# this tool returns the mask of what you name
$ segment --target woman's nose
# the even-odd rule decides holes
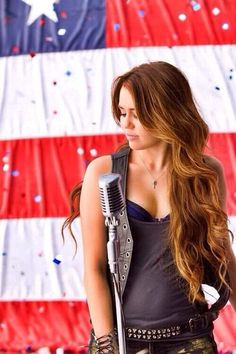
[[[130,114],[127,114],[124,120],[123,121],[123,126],[124,128],[128,128],[133,127],[134,123],[133,125],[133,120]]]

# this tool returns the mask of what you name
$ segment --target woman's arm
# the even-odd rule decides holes
[[[230,238],[228,239],[228,243],[226,246],[228,249],[229,258],[228,274],[229,272],[230,283],[232,291],[232,293],[230,297],[230,301],[235,311],[236,311],[236,258],[234,252],[232,248],[232,243]],[[222,207],[226,212],[226,186],[223,168],[220,162],[216,159],[209,157],[208,156],[209,161],[212,166],[216,171],[218,175],[219,181],[219,189]]]
[[[88,167],[84,178],[81,195],[80,204],[80,210],[82,234],[84,255],[84,281],[87,298],[91,320],[96,337],[100,337],[109,333],[113,328],[113,322],[111,296],[107,279],[107,254],[106,250],[107,236],[104,220],[100,203],[98,180],[100,175],[111,171],[111,160],[110,156],[104,156],[98,158],[90,163]]]

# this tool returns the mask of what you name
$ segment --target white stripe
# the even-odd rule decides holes
[[[79,221],[75,222],[74,227],[74,231],[77,236],[78,246],[78,252],[73,260],[74,249],[74,245],[67,233],[65,245],[63,245],[60,232],[64,218],[30,218],[28,219],[12,219],[0,221],[0,252],[1,257],[0,270],[0,292],[1,300],[78,300],[85,300],[85,294],[83,286],[83,254]],[[236,234],[236,217],[230,217],[230,228]],[[58,265],[53,262],[54,258],[61,259],[61,263]],[[236,240],[234,241],[235,252],[236,254]]]
[[[0,221],[0,249],[1,253],[0,274],[0,292],[1,300],[53,300],[57,299],[64,300],[85,300],[85,294],[83,286],[83,256],[80,231],[79,222],[75,222],[74,227],[78,243],[78,252],[73,259],[75,247],[68,234],[64,246],[62,240],[60,231],[64,218],[30,218],[28,219],[12,219]],[[55,258],[62,261],[60,264],[53,263]]]
[[[229,76],[235,76],[235,72],[229,72],[236,67],[236,45],[231,45],[203,46],[152,47],[121,48],[38,54],[33,58],[27,55],[0,58],[0,139],[7,139],[29,137],[102,134],[100,133],[115,133],[119,131],[112,118],[110,110],[110,88],[113,78],[136,64],[152,60],[165,60],[178,66],[185,72],[190,81],[194,94],[204,116],[210,126],[211,131],[218,132],[227,132],[236,131],[236,102],[235,98],[236,86],[236,76],[230,81]],[[214,88],[219,86],[220,90]]]

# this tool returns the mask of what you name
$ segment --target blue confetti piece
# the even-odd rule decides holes
[[[16,177],[20,175],[20,172],[17,170],[13,170],[11,173],[12,176]]]
[[[143,10],[139,10],[138,13],[140,17],[144,17],[145,15],[145,11]]]
[[[62,256],[61,255],[57,255],[53,260],[54,263],[58,265],[62,262]]]
[[[220,88],[221,87],[216,86],[215,85],[215,90],[218,90],[219,92]]]
[[[118,31],[120,28],[120,24],[119,23],[115,23],[113,27],[115,31]]]
[[[65,74],[68,76],[71,76],[72,74],[73,73],[69,70],[67,70]]]
[[[61,262],[61,261],[55,258],[54,257],[53,262],[56,264],[60,264]]]
[[[229,80],[232,80],[233,79],[233,75],[231,73],[229,76]],[[232,68],[228,70],[230,71],[228,72],[233,73],[234,69]]]
[[[7,252],[2,252],[2,256],[6,256],[7,254]]]
[[[201,9],[201,5],[197,3],[196,3],[192,5],[192,7],[194,11],[197,11]]]

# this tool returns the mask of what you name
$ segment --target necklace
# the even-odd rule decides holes
[[[152,178],[153,180],[153,188],[155,189],[157,185],[157,180],[166,172],[167,168],[167,167],[163,169],[163,171],[158,175],[154,178],[153,174],[152,173],[146,165],[144,161],[140,155],[139,156],[139,157],[142,162],[142,163],[146,170]]]

